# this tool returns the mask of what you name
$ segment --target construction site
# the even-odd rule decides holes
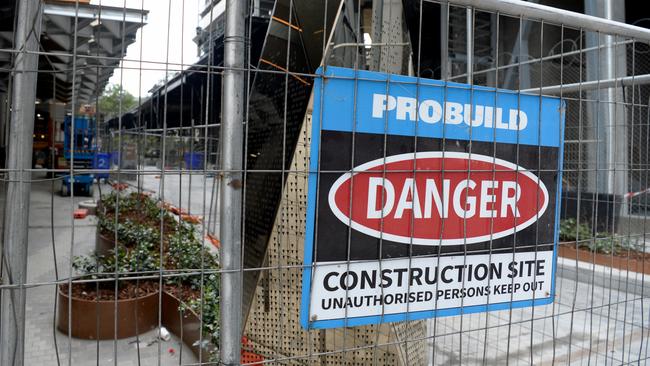
[[[551,1],[487,0],[13,0],[0,3],[0,356],[0,365],[506,365],[641,365],[649,360],[650,260],[650,14],[641,3],[622,0]]]

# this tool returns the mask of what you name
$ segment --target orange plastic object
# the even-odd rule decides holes
[[[77,219],[84,219],[88,214],[88,210],[83,208],[79,209],[75,209],[73,213],[74,218]]]
[[[220,243],[219,239],[215,237],[215,236],[211,234],[207,234],[206,237],[216,248],[220,248]]]
[[[181,212],[180,215],[182,220],[193,224],[197,224],[201,222],[201,218],[199,216],[186,214]]]
[[[162,204],[162,208],[172,213],[177,215],[181,215],[181,219],[183,215],[187,215],[187,211],[185,210],[172,205],[171,203],[167,202],[163,202]]]

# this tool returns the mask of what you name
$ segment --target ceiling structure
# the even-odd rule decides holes
[[[109,79],[126,53],[127,47],[135,41],[137,30],[146,24],[148,10],[102,6],[64,1],[48,1],[43,3],[43,14],[40,41],[39,72],[37,92],[37,98],[42,101],[51,100],[68,103],[74,98],[77,104],[92,103],[104,89]],[[0,4],[0,91],[7,91],[15,49],[13,42],[14,15],[16,11],[17,1],[5,1]]]

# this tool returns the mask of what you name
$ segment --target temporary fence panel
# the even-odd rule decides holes
[[[0,364],[87,365],[309,364],[338,365],[646,364],[648,359],[648,218],[650,34],[641,6],[629,1],[570,1],[555,9],[550,3],[507,0],[394,0],[48,1],[29,0],[0,4],[0,145],[2,153],[2,250],[0,296]],[[93,160],[74,152],[92,144]],[[188,60],[186,49],[199,54]],[[75,120],[93,124],[84,129]]]

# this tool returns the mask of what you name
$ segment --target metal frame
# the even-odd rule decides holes
[[[448,2],[454,5],[465,6],[482,10],[496,12],[503,15],[507,15],[539,21],[543,21],[550,25],[563,25],[577,29],[581,29],[625,37],[646,42],[650,41],[650,32],[648,29],[627,24],[594,16],[582,14],[552,7],[529,2],[524,2],[517,0],[452,0]],[[424,0],[438,3],[440,1]]]
[[[165,285],[170,278],[200,277],[199,308],[206,311],[216,304],[203,302],[211,276],[220,276],[218,360],[225,365],[241,364],[242,350],[263,355],[269,363],[419,364],[523,361],[533,364],[544,358],[536,351],[553,352],[553,363],[564,361],[554,352],[568,348],[567,362],[583,356],[591,362],[632,363],[650,360],[647,329],[648,287],[645,276],[628,270],[620,273],[557,257],[559,277],[555,300],[534,298],[530,302],[554,301],[549,307],[527,310],[505,302],[498,316],[472,314],[462,299],[456,318],[320,330],[298,327],[301,271],[317,265],[303,260],[305,242],[313,242],[304,222],[318,214],[304,203],[324,186],[319,176],[350,174],[364,161],[358,145],[363,132],[353,123],[350,170],[324,170],[320,154],[312,150],[320,140],[321,126],[312,125],[312,113],[321,113],[322,93],[314,93],[318,67],[344,66],[352,70],[345,77],[355,88],[348,99],[357,102],[366,69],[408,74],[418,97],[426,84],[421,67],[425,32],[441,36],[440,87],[447,93],[467,90],[472,104],[480,91],[511,87],[518,110],[527,96],[557,95],[566,102],[567,130],[572,134],[560,150],[566,165],[556,173],[561,190],[562,178],[577,180],[576,221],[575,249],[602,244],[603,237],[581,233],[581,223],[608,234],[612,251],[618,239],[646,243],[648,239],[647,213],[638,217],[642,232],[632,232],[632,217],[614,212],[620,205],[648,205],[649,150],[643,137],[633,140],[631,131],[650,132],[649,73],[636,74],[637,45],[650,43],[650,30],[610,20],[517,0],[328,1],[278,0],[271,14],[260,14],[268,1],[225,0],[209,2],[199,16],[211,21],[194,39],[201,41],[202,58],[193,66],[169,60],[171,33],[176,14],[168,13],[165,60],[141,61],[136,70],[180,70],[179,76],[168,77],[126,117],[122,105],[115,119],[107,123],[116,156],[110,177],[118,182],[135,175],[132,192],[155,194],[163,214],[175,179],[179,187],[173,194],[205,219],[200,236],[219,234],[219,268],[205,268],[206,254],[201,252],[201,268],[135,270],[129,280]],[[89,278],[78,279],[72,269],[84,227],[67,216],[64,230],[71,230],[65,259],[56,256],[54,196],[50,197],[53,262],[64,261],[71,276],[32,280],[26,275],[30,189],[33,183],[56,182],[60,178],[33,178],[45,170],[31,167],[31,138],[37,73],[47,76],[53,97],[70,101],[72,120],[80,103],[95,100],[147,17],[147,11],[117,7],[98,7],[77,2],[74,7],[34,0],[19,2],[14,44],[0,49],[3,61],[12,60],[0,72],[13,74],[7,86],[11,99],[4,110],[11,118],[7,166],[0,170],[6,187],[1,268],[0,364],[24,364],[26,318],[25,293],[52,285],[92,282]],[[459,145],[443,126],[439,150],[482,154],[470,122],[468,146]],[[477,56],[477,18],[491,25],[493,54]],[[544,43],[550,39],[566,40],[566,31],[576,32],[581,40],[579,49],[553,54]],[[75,351],[71,335],[60,350],[53,330],[57,361],[72,364]],[[609,73],[595,72],[590,80],[583,75],[594,71],[594,62],[582,63],[587,51],[597,60],[613,59]],[[183,168],[183,153],[197,153],[196,145],[203,145],[202,169]],[[61,51],[38,45],[40,9],[51,41],[61,46]],[[615,68],[624,62],[613,57],[622,48],[631,55],[632,75],[617,75]],[[605,181],[614,198],[603,199],[596,191],[588,200],[579,195]],[[341,268],[349,269],[354,257],[350,244],[357,235],[353,228],[345,228],[347,258]],[[376,132],[384,162],[390,154],[386,119],[383,131]],[[118,291],[124,272],[104,272],[101,281]],[[259,29],[268,29],[262,41],[253,38],[253,17],[266,16]],[[72,166],[65,170],[50,169],[48,173],[67,172],[71,177],[100,171]],[[375,319],[412,320],[419,316],[409,306],[404,317],[393,317],[384,311]],[[513,149],[517,167],[529,158],[518,150],[523,143],[518,133]],[[424,17],[426,7],[440,11],[440,29]],[[631,186],[625,179],[634,172],[642,189],[620,195]],[[497,236],[491,228],[485,250],[491,261]],[[524,168],[540,170],[542,145],[536,145],[538,155]],[[627,160],[599,154],[585,157],[592,151],[621,151]],[[380,252],[391,238],[383,227],[377,239]],[[454,37],[458,56],[450,66],[449,38]],[[176,103],[191,107],[189,114],[171,115]],[[500,47],[519,54],[501,63]],[[410,237],[407,258],[410,266],[417,257]],[[215,58],[223,30],[223,66]],[[203,331],[206,319],[200,317],[200,343],[211,341]],[[574,55],[581,60],[571,71],[564,61]],[[520,31],[505,35],[500,22],[508,23]],[[51,69],[39,71],[38,58],[50,60]],[[163,363],[164,343],[156,344],[158,363]],[[159,159],[144,157],[147,147],[158,151]],[[412,138],[414,152],[423,146],[417,133]],[[539,55],[529,60],[526,48],[516,44],[539,50]],[[577,285],[586,275],[591,282],[587,291]],[[166,242],[160,237],[158,258],[163,258]],[[386,92],[400,83],[386,77]],[[118,363],[117,332],[111,356]],[[593,45],[581,41],[589,34],[598,37]],[[249,234],[264,221],[266,232]],[[631,164],[632,151],[638,151],[638,167]],[[347,311],[341,325],[354,324]],[[526,246],[549,245],[536,238]],[[138,336],[134,352],[145,351]],[[361,43],[365,32],[372,36],[372,43]],[[74,208],[74,197],[63,201],[66,207]],[[83,76],[82,69],[98,71],[94,76]],[[444,253],[440,250],[430,260],[439,262]],[[593,131],[606,131],[605,138],[590,135]],[[356,102],[350,120],[358,122]],[[594,293],[597,286],[605,289],[602,298]],[[242,334],[250,336],[249,343],[242,347]],[[251,210],[257,204],[273,210]],[[605,332],[605,341],[597,342],[600,331]],[[162,310],[158,309],[158,326],[162,325]],[[563,325],[570,329],[566,335],[558,331]],[[105,38],[95,38],[98,26]],[[201,352],[198,363],[209,362]],[[313,243],[326,251],[327,243]],[[325,73],[330,80],[341,76]],[[578,333],[589,334],[587,342]],[[415,167],[406,173],[419,174]],[[313,122],[322,123],[321,114]]]

